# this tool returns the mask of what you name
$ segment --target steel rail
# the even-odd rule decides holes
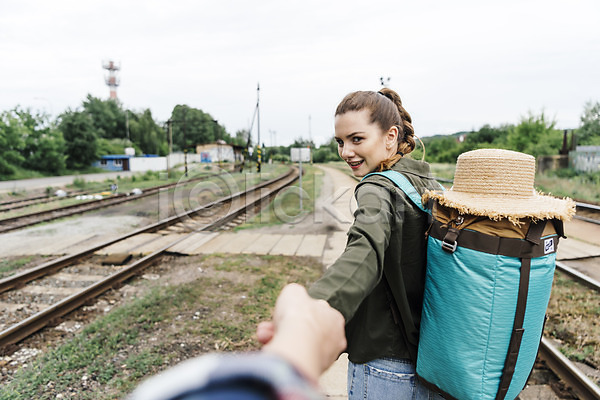
[[[542,337],[538,356],[545,361],[548,366],[554,372],[583,399],[588,400],[595,399],[600,400],[600,387],[598,386],[557,349],[552,345],[548,339]]]
[[[600,213],[600,206],[598,205],[579,202],[576,202],[576,209],[584,211],[588,211],[594,213]],[[577,219],[582,220],[589,223],[600,224],[600,220],[586,216],[575,215],[574,218]]]
[[[557,269],[558,269],[566,273],[572,277],[586,286],[596,291],[600,292],[600,282],[592,278],[573,268],[568,266],[562,262],[557,261],[555,262]]]
[[[48,196],[46,195],[39,195],[41,196],[36,196],[27,198],[11,200],[3,201],[0,202],[0,206],[10,205],[13,204],[17,204],[22,202],[33,201],[48,198]]]
[[[600,220],[597,220],[592,218],[575,215],[574,216],[575,219],[583,220],[583,221],[596,224],[600,224]]]
[[[175,182],[149,188],[143,191],[143,193],[138,195],[120,194],[101,199],[93,200],[61,207],[30,213],[8,218],[0,219],[0,233],[4,233],[40,223],[79,214],[86,212],[135,200],[156,194],[161,190],[177,186],[181,182]],[[222,174],[215,174],[213,175],[205,175],[185,181],[185,184],[195,181],[221,175]],[[38,218],[32,223],[24,223],[20,224],[3,226],[12,222],[29,219],[27,218]],[[66,210],[72,210],[69,212],[62,213]]]
[[[64,256],[47,262],[17,274],[9,276],[0,280],[0,293],[19,287],[28,282],[39,278],[48,274],[59,270],[101,249],[134,236],[144,233],[155,232],[177,223],[184,219],[197,214],[204,210],[208,209],[234,199],[241,196],[246,192],[251,192],[290,177],[294,174],[294,170],[290,169],[288,173],[252,187],[245,191],[241,191],[222,198],[198,207],[188,212],[170,217],[99,244],[74,254]]]
[[[245,193],[249,193],[268,185],[279,182],[279,187],[266,193],[262,193],[254,201],[248,202],[219,219],[168,244],[117,272],[85,288],[81,291],[66,298],[38,313],[31,316],[1,332],[0,333],[0,349],[3,349],[22,340],[41,329],[56,319],[78,308],[92,298],[96,297],[120,283],[128,279],[153,263],[171,247],[184,240],[196,232],[210,229],[228,222],[246,209],[260,203],[264,199],[271,196],[294,181],[298,177],[292,176],[292,170],[288,174],[248,189]],[[239,192],[227,197],[234,199],[244,192]],[[224,203],[223,199],[212,203]],[[208,208],[204,206],[198,208]]]
[[[576,202],[576,207],[583,208],[581,209],[586,209],[600,212],[600,205],[590,204],[588,203]]]
[[[58,197],[43,196],[42,198],[38,199],[29,199],[25,200],[25,199],[5,204],[0,205],[0,212],[2,213],[7,212],[26,207],[34,205],[43,204],[53,201],[61,199],[71,197],[69,196],[60,198]]]
[[[36,205],[43,204],[55,201],[72,198],[81,195],[85,195],[90,194],[90,192],[78,191],[73,192],[69,192],[65,197],[52,196],[46,195],[10,201],[4,204],[0,204],[0,213],[9,212],[18,209]]]

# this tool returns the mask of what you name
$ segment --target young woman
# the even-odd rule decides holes
[[[415,356],[423,297],[425,270],[425,238],[426,216],[388,179],[380,175],[369,175],[356,186],[355,195],[358,204],[353,225],[349,230],[346,248],[341,256],[309,290],[311,297],[325,300],[345,317],[346,324],[347,352],[349,357],[348,380],[349,399],[424,399],[439,398],[436,394],[419,384],[412,360]],[[421,195],[426,189],[439,190],[437,182],[430,176],[429,164],[406,157],[415,147],[414,132],[409,115],[395,91],[385,88],[378,92],[361,91],[348,94],[337,107],[335,115],[335,136],[340,157],[347,162],[355,177],[364,177],[371,172],[391,169],[404,175]]]

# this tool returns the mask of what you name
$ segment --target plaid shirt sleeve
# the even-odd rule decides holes
[[[213,354],[204,356],[186,361],[142,383],[130,396],[130,400],[207,400],[218,399],[222,400],[233,399],[256,400],[270,399],[289,400],[323,400],[324,396],[310,383],[304,378],[287,362],[276,356],[258,352],[246,354]]]

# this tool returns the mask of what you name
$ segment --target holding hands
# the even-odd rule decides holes
[[[258,325],[256,333],[259,341],[264,344],[263,351],[273,353],[287,360],[309,379],[316,383],[321,373],[325,371],[338,357],[346,347],[345,328],[345,320],[341,313],[329,305],[326,301],[313,299],[308,294],[305,288],[297,284],[288,284],[281,292],[276,302],[272,321],[263,322]]]

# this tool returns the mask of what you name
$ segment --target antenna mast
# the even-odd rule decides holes
[[[260,173],[261,171],[261,162],[262,164],[261,156],[261,152],[260,131],[260,119],[259,98],[260,90],[259,83],[257,83],[257,103],[256,107],[257,115],[257,134],[258,138],[257,147],[257,172]]]
[[[120,70],[120,66],[111,60],[103,63],[103,69],[108,70],[108,75],[105,79],[105,81],[110,90],[110,99],[114,100],[118,99],[117,98],[116,88],[120,85],[120,80],[115,73]]]

